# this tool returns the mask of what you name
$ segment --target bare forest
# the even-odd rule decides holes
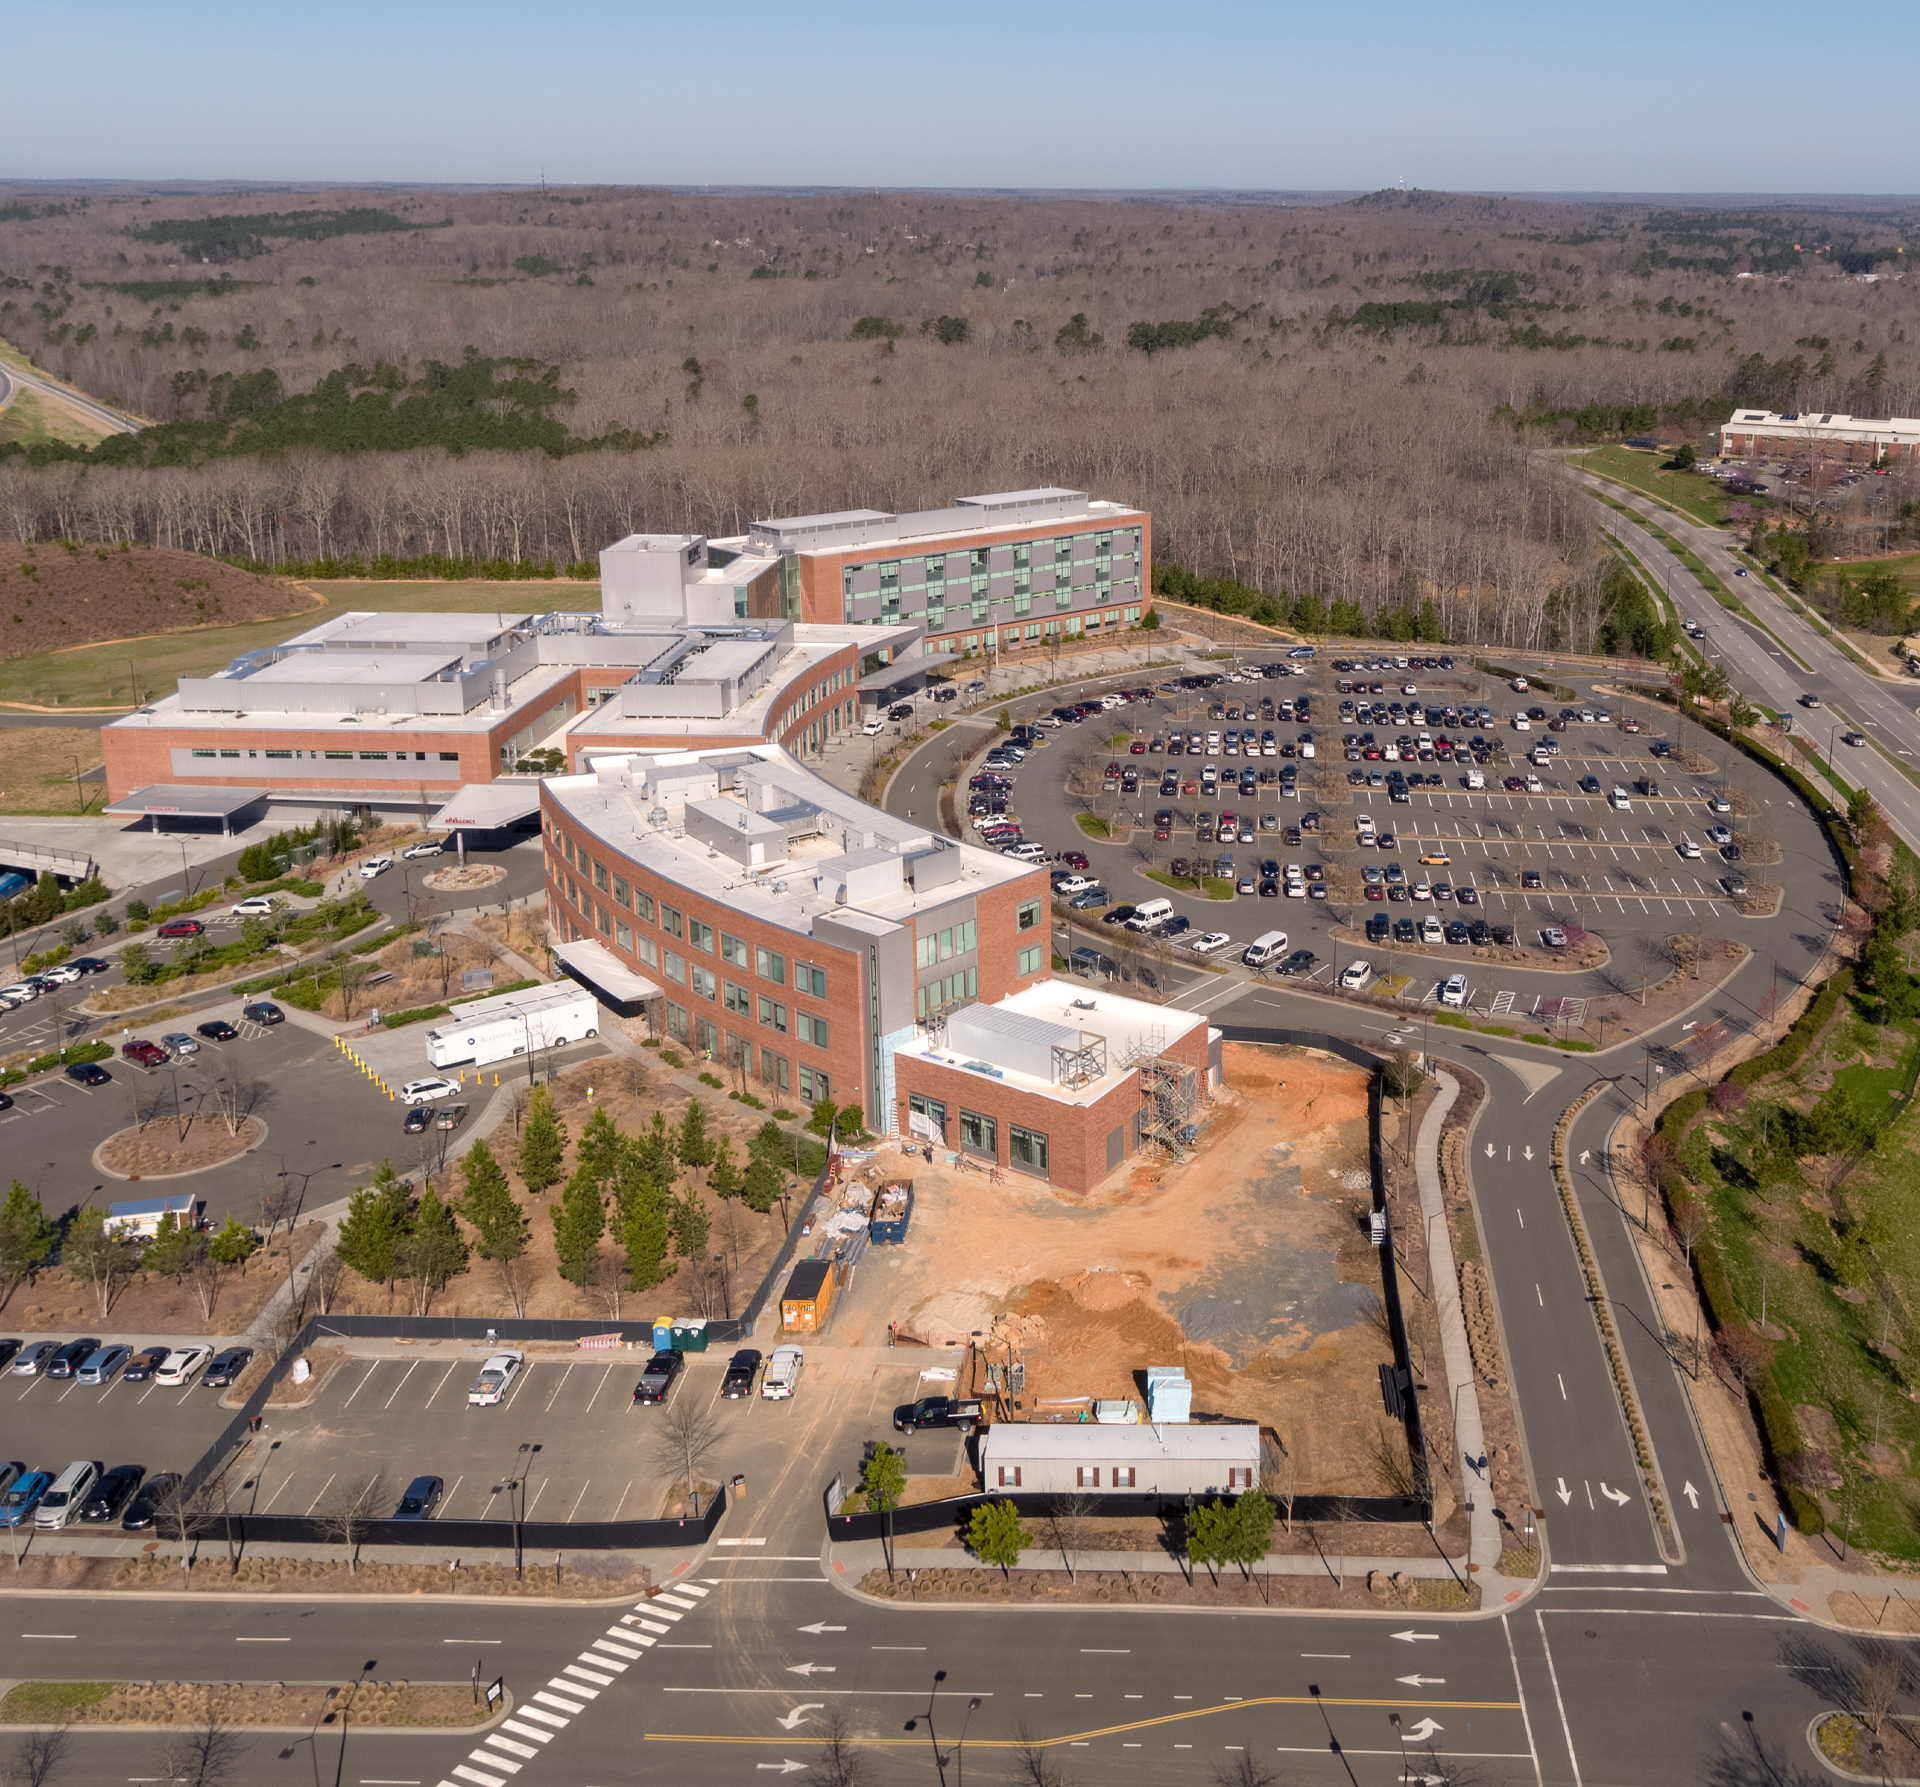
[[[1920,413],[1920,354],[1910,328],[1920,284],[1903,276],[1920,213],[1665,210],[1390,193],[1328,206],[873,195],[689,195],[643,190],[192,195],[0,193],[0,335],[50,373],[159,427],[82,456],[37,449],[0,457],[0,522],[16,539],[132,539],[271,564],[391,554],[585,563],[610,539],[634,530],[739,534],[754,517],[861,506],[897,511],[988,489],[1067,484],[1151,509],[1157,557],[1195,572],[1380,610],[1431,598],[1449,635],[1542,644],[1603,563],[1583,502],[1557,471],[1556,448],[1633,429],[1703,441],[1736,400],[1887,415]],[[381,450],[402,411],[419,418],[474,355],[492,380],[447,444]],[[327,433],[290,402],[328,391]],[[485,446],[508,421],[531,446]]]

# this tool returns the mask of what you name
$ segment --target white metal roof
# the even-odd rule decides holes
[[[637,1001],[659,996],[663,991],[662,987],[629,969],[606,947],[590,939],[557,945],[552,953],[594,987],[621,1001]]]
[[[1117,1425],[1037,1423],[996,1423],[987,1428],[983,1440],[983,1461],[1010,1462],[1033,1459],[1094,1457],[1122,1460],[1210,1460],[1259,1463],[1261,1433],[1255,1424],[1159,1424]]]
[[[432,830],[450,831],[463,829],[490,830],[510,825],[539,811],[540,783],[535,779],[464,785],[435,813],[428,827]]]

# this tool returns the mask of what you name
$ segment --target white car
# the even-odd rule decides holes
[[[1424,878],[1418,882],[1412,884],[1409,890],[1411,898],[1416,902],[1433,900],[1433,889],[1430,880]]]
[[[1731,801],[1725,795],[1715,795],[1708,802],[1710,810],[1717,814],[1726,814],[1732,812]]]
[[[1439,999],[1442,1004],[1451,1007],[1463,1007],[1466,1001],[1467,984],[1464,975],[1456,973],[1448,978],[1439,989]]]
[[[478,1376],[468,1390],[469,1406],[491,1406],[500,1403],[525,1363],[524,1355],[517,1351],[503,1350],[489,1357]]]
[[[1053,891],[1055,896],[1069,898],[1098,884],[1085,876],[1075,874],[1067,877],[1056,885]]]
[[[404,1083],[401,1092],[402,1101],[409,1105],[428,1103],[459,1093],[461,1088],[457,1083],[448,1081],[442,1077],[430,1077]]]
[[[1679,853],[1683,858],[1692,859],[1699,859],[1702,855],[1699,845],[1690,838],[1683,836],[1678,847]]]
[[[862,727],[862,735],[869,737],[876,736],[884,730],[885,722],[884,717],[876,715],[864,723]]]
[[[1231,945],[1232,940],[1229,934],[1217,930],[1200,934],[1187,946],[1196,954],[1209,955],[1227,948]]]
[[[787,1399],[793,1396],[804,1365],[804,1349],[793,1345],[783,1345],[774,1349],[762,1374],[761,1395],[764,1399],[775,1400]]]
[[[82,978],[83,971],[70,963],[62,963],[42,971],[39,978],[49,983],[59,985],[73,984]]]
[[[1546,947],[1557,950],[1568,948],[1569,940],[1566,931],[1559,927],[1548,927],[1541,932],[1542,940]]]
[[[1529,774],[1524,777],[1526,789],[1530,793],[1540,793],[1544,791],[1544,785],[1540,777],[1534,774]]]
[[[438,840],[426,840],[409,846],[402,852],[402,856],[407,859],[435,856],[443,853],[443,844]]]
[[[183,1386],[202,1370],[212,1356],[212,1348],[204,1345],[195,1345],[170,1352],[155,1374],[155,1382],[162,1386]]]
[[[1339,985],[1346,990],[1361,990],[1373,978],[1373,971],[1369,962],[1363,959],[1356,959],[1341,973]]]
[[[1436,916],[1429,914],[1422,922],[1420,936],[1422,943],[1431,945],[1443,943],[1444,939],[1444,930],[1441,922]]]
[[[1517,676],[1512,681],[1510,687],[1514,692],[1523,693],[1528,691],[1529,685],[1526,678]]]
[[[172,1055],[178,1057],[200,1053],[201,1043],[189,1033],[167,1033],[160,1038],[161,1044]]]
[[[12,1008],[32,1001],[40,996],[41,988],[37,985],[22,981],[0,989],[0,1001]]]
[[[393,859],[389,853],[365,859],[359,866],[359,874],[362,879],[374,879],[392,867]]]
[[[1512,729],[1518,732],[1526,732],[1531,730],[1531,721],[1526,714],[1515,714],[1512,718],[1511,723]]]
[[[230,909],[232,914],[238,916],[258,916],[269,917],[273,915],[273,903],[269,897],[262,895],[248,897],[234,904]]]

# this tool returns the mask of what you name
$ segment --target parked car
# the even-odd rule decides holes
[[[64,1069],[65,1076],[77,1084],[89,1088],[111,1083],[111,1076],[96,1062],[71,1063]]]
[[[469,1406],[494,1406],[502,1401],[524,1366],[524,1354],[513,1350],[501,1350],[489,1357],[467,1393]]]
[[[270,897],[255,894],[235,903],[230,909],[231,913],[236,916],[256,916],[269,917],[273,916],[273,903]]]
[[[66,1466],[42,1496],[33,1516],[33,1525],[38,1530],[60,1530],[76,1516],[98,1481],[101,1473],[97,1464],[86,1460],[77,1460]]]
[[[42,1374],[47,1364],[59,1350],[60,1343],[53,1341],[41,1341],[29,1344],[20,1350],[11,1367],[11,1374],[26,1377],[34,1377]]]
[[[1370,963],[1364,959],[1356,959],[1341,973],[1339,985],[1346,990],[1362,990],[1373,977],[1373,970]]]
[[[201,921],[189,918],[174,918],[164,922],[157,928],[156,937],[165,940],[187,939],[202,936],[206,927]]]
[[[160,1472],[146,1478],[134,1496],[121,1520],[122,1531],[143,1531],[154,1525],[162,1509],[181,1481],[180,1474],[172,1472]]]
[[[750,1398],[764,1356],[756,1349],[746,1348],[736,1352],[730,1361],[723,1378],[721,1393],[727,1399]]]
[[[684,1369],[686,1355],[673,1351],[655,1351],[635,1387],[632,1398],[633,1405],[664,1403],[670,1394],[672,1382]]]
[[[102,1346],[99,1338],[85,1338],[68,1342],[59,1348],[47,1365],[46,1376],[51,1379],[69,1379],[75,1377],[83,1365]]]
[[[0,1338],[0,1371],[6,1370],[11,1364],[17,1354],[21,1351],[22,1341],[17,1338]]]
[[[362,879],[371,880],[390,869],[394,863],[391,854],[381,854],[364,860],[359,866],[359,874]]]
[[[175,1057],[196,1054],[200,1049],[200,1043],[191,1035],[183,1032],[165,1033],[161,1038],[161,1046],[167,1050],[169,1054]]]
[[[77,1375],[79,1383],[98,1386],[108,1384],[123,1368],[131,1356],[131,1348],[120,1343],[99,1348],[88,1357],[79,1369]]]
[[[436,856],[443,853],[443,843],[438,840],[426,840],[409,845],[402,853],[403,858],[410,859]]]
[[[235,1347],[224,1350],[214,1358],[203,1379],[204,1386],[226,1388],[237,1382],[254,1356],[252,1348]]]
[[[121,1374],[123,1382],[144,1382],[152,1379],[170,1354],[172,1349],[166,1346],[151,1346],[134,1352],[127,1362]]]
[[[763,1399],[778,1400],[791,1398],[794,1394],[804,1366],[804,1353],[802,1348],[790,1344],[774,1348],[762,1377],[760,1393]]]
[[[423,1475],[412,1479],[391,1518],[403,1521],[423,1521],[429,1519],[442,1498],[444,1487],[443,1479],[437,1476]]]
[[[148,1039],[136,1038],[123,1043],[121,1052],[124,1058],[144,1067],[158,1067],[166,1064],[169,1058],[166,1050]]]
[[[138,1488],[145,1474],[144,1467],[129,1464],[116,1467],[102,1475],[80,1508],[79,1519],[84,1524],[104,1523],[118,1518],[123,1507]]]
[[[21,1473],[0,1498],[0,1528],[15,1529],[32,1524],[40,1501],[53,1483],[52,1475],[44,1470],[34,1470]]]
[[[1547,948],[1556,950],[1568,948],[1569,943],[1568,933],[1561,927],[1545,927],[1541,933],[1543,943]]]
[[[417,1105],[408,1109],[403,1124],[403,1133],[411,1135],[424,1133],[432,1125],[432,1107],[425,1105]]]
[[[170,1352],[156,1373],[156,1382],[163,1386],[185,1386],[204,1367],[212,1355],[213,1348],[202,1344],[196,1344]]]
[[[404,1083],[401,1090],[401,1100],[410,1105],[428,1103],[457,1094],[461,1091],[460,1085],[440,1077],[429,1077]]]
[[[269,1001],[259,1001],[242,1007],[243,1018],[263,1026],[273,1026],[285,1022],[285,1015],[279,1006]]]
[[[457,1128],[467,1115],[469,1108],[465,1103],[450,1103],[438,1106],[433,1121],[436,1128],[443,1130],[451,1130]]]
[[[1196,954],[1207,955],[1215,953],[1230,947],[1232,940],[1229,934],[1219,931],[1209,931],[1192,940],[1187,946]]]
[[[217,1042],[225,1042],[235,1040],[239,1033],[236,1027],[225,1019],[213,1019],[196,1026],[199,1035],[209,1040]]]

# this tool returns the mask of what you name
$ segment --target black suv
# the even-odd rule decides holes
[[[762,1361],[762,1354],[756,1349],[743,1349],[734,1353],[723,1378],[722,1395],[730,1400],[751,1397],[756,1376]]]
[[[81,1507],[79,1518],[83,1523],[102,1523],[118,1518],[123,1506],[139,1485],[145,1474],[144,1467],[123,1465],[109,1471],[98,1480],[93,1491]]]

